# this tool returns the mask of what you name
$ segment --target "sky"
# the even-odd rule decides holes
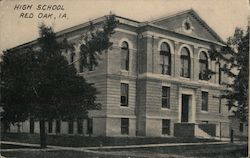
[[[191,8],[195,10],[204,21],[225,41],[230,36],[232,36],[236,27],[240,27],[246,30],[247,21],[250,11],[250,7],[249,0],[125,0],[72,0],[68,1],[64,0],[10,0],[12,1],[2,0],[0,3],[0,51],[5,50],[36,39],[39,35],[38,30],[38,26],[42,23],[52,26],[56,32],[94,19],[110,13],[111,12],[119,16],[139,21],[148,21],[159,18],[176,13],[176,12],[186,10]],[[63,6],[63,10],[48,10],[48,5],[55,5],[59,9]],[[45,10],[41,10],[43,5]],[[24,7],[20,7],[21,4]]]

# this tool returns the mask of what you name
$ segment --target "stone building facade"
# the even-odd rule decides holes
[[[89,115],[90,119],[79,123],[76,121],[70,123],[66,121],[61,121],[60,130],[64,132],[55,132],[59,125],[55,120],[47,124],[52,129],[51,133],[69,133],[68,129],[73,128],[72,134],[79,134],[79,127],[83,129],[80,134],[86,134],[90,133],[95,136],[145,136],[154,137],[189,136],[199,136],[203,137],[214,136],[229,137],[229,128],[228,109],[226,106],[226,101],[219,97],[221,92],[224,88],[221,83],[227,80],[226,76],[220,71],[220,62],[210,60],[209,53],[212,44],[218,49],[226,45],[223,41],[199,16],[194,10],[187,10],[182,12],[155,20],[146,22],[140,22],[122,17],[116,16],[119,23],[111,39],[113,43],[112,47],[102,54],[99,66],[95,67],[93,71],[84,71],[80,70],[80,63],[74,61],[79,58],[79,44],[80,35],[85,32],[89,23],[85,23],[59,32],[57,34],[58,38],[67,37],[69,41],[76,43],[76,52],[64,53],[69,62],[73,62],[80,75],[84,76],[88,81],[94,83],[100,94],[98,94],[98,100],[102,105],[101,110],[95,110],[89,111]],[[99,25],[105,20],[105,16],[92,21],[94,24]],[[206,73],[208,69],[215,71],[216,75],[210,76]],[[25,122],[23,126],[31,126],[29,122]],[[38,125],[35,124],[35,132],[37,132]]]

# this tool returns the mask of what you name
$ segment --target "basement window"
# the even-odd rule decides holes
[[[127,118],[121,118],[121,134],[124,135],[128,135],[129,133],[129,119]]]
[[[170,120],[168,119],[163,119],[162,122],[162,134],[164,135],[168,134],[166,135],[170,135]]]

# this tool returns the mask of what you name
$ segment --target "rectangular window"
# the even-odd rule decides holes
[[[56,133],[60,133],[61,129],[61,124],[60,120],[56,120]]]
[[[120,94],[121,92],[120,101],[121,106],[128,106],[128,89],[129,91],[128,87],[129,88],[128,84],[122,83],[121,84],[121,90]]]
[[[48,133],[52,133],[53,129],[53,120],[48,120]]]
[[[88,117],[87,124],[87,134],[92,134],[93,132],[93,119],[89,118]]]
[[[74,121],[73,120],[69,120],[71,121],[68,121],[68,132],[69,134],[73,134],[74,125]]]
[[[77,122],[77,130],[78,134],[82,134],[83,132],[83,123],[82,119],[78,119]]]
[[[124,135],[128,135],[129,133],[129,119],[127,118],[121,118],[121,134]]]
[[[244,128],[244,124],[242,123],[240,123],[239,126],[239,131],[242,132],[243,132]]]
[[[30,133],[33,134],[34,132],[34,119],[32,118],[30,118]]]
[[[202,111],[208,111],[208,92],[206,92],[202,91]]]
[[[162,122],[162,134],[164,135],[168,134],[166,135],[170,135],[170,120],[168,119],[163,119]]]
[[[163,86],[162,89],[162,108],[170,108],[170,88],[168,87]]]

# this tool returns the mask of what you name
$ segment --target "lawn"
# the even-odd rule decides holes
[[[84,158],[126,158],[130,157],[131,158],[152,158],[150,157],[156,158],[185,157],[196,157],[219,158],[230,158],[247,157],[247,145],[225,144],[220,145],[207,145],[189,146],[167,147],[152,147],[148,148],[126,149],[118,149],[100,150],[92,151],[96,153],[77,151],[38,151],[22,151],[4,152],[1,154],[7,157],[26,158]]]
[[[168,147],[153,147],[149,148],[129,149],[120,149],[102,150],[104,151],[112,153],[118,153],[122,155],[129,153],[131,155],[150,155],[153,157],[163,157],[167,157],[170,155],[175,155],[187,157],[197,157],[226,158],[230,158],[247,157],[247,145],[227,144],[222,144],[218,145],[204,145],[188,146]]]
[[[171,137],[167,138],[157,137],[95,137],[76,135],[48,135],[47,138],[47,144],[50,145],[62,146],[75,147],[84,147],[105,146],[111,146],[130,145],[134,145],[151,144],[172,143],[187,143],[204,142],[219,141],[217,140],[209,139],[187,138],[179,138]],[[27,143],[36,144],[40,144],[40,141],[39,134],[16,133],[15,133],[3,133],[2,135],[2,139],[0,140],[6,141],[10,141]]]

